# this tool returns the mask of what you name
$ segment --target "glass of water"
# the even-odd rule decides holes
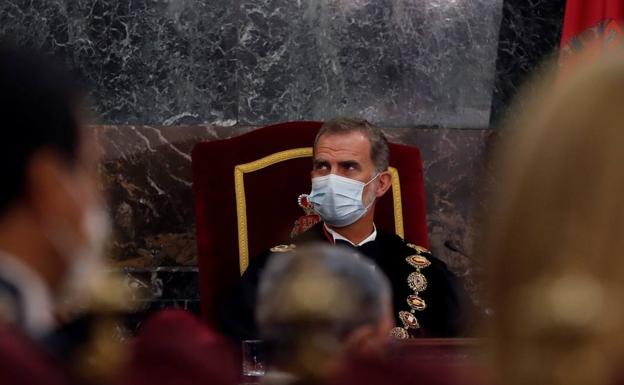
[[[265,373],[265,354],[262,341],[260,340],[244,340],[242,343],[242,373],[244,377],[244,384],[258,384]]]

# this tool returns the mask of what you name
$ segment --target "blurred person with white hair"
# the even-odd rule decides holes
[[[282,253],[271,259],[261,278],[256,313],[260,335],[268,351],[270,369],[264,381],[268,383],[303,383],[320,381],[328,376],[349,356],[377,356],[384,352],[394,322],[392,312],[392,293],[387,279],[378,268],[355,250],[320,244],[311,244],[290,253]]]

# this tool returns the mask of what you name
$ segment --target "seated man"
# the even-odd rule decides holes
[[[319,243],[298,248],[295,252],[271,259],[262,275],[256,309],[259,331],[268,355],[268,372],[263,380],[264,384],[307,383],[321,382],[352,357],[379,357],[387,343],[388,335],[394,324],[391,302],[391,290],[387,279],[372,262],[353,250]]]
[[[220,321],[223,332],[235,339],[249,339],[258,337],[253,312],[259,278],[269,259],[276,253],[286,253],[298,246],[315,241],[344,245],[355,248],[370,259],[388,276],[392,286],[394,312],[398,326],[392,332],[393,336],[403,339],[413,336],[444,337],[457,336],[464,325],[466,316],[464,308],[466,298],[461,287],[443,262],[431,255],[428,250],[403,240],[397,235],[380,231],[374,226],[375,203],[391,188],[392,178],[388,170],[389,149],[387,141],[380,129],[363,120],[353,119],[337,119],[325,123],[317,135],[314,145],[312,177],[312,190],[308,198],[313,208],[320,216],[323,221],[296,237],[287,246],[280,245],[250,260],[250,264],[232,295],[221,307]]]

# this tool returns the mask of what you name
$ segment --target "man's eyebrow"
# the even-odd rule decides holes
[[[341,161],[340,160],[339,165],[343,167],[356,166],[360,166],[360,164],[358,161],[354,160],[344,160],[346,161]]]

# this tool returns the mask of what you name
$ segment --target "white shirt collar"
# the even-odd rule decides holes
[[[373,223],[373,232],[366,238],[357,244],[356,244],[349,240],[330,228],[324,223],[323,224],[324,228],[331,234],[334,240],[334,242],[337,240],[342,240],[347,242],[354,246],[358,247],[363,245],[369,242],[376,240],[377,232],[376,227]]]
[[[42,278],[34,271],[30,267],[23,263],[17,258],[4,253],[0,252],[0,276],[5,281],[16,287],[21,301],[20,305],[23,312],[22,317],[23,324],[16,326],[23,330],[32,337],[40,337],[53,330],[55,324],[53,299],[50,291]]]

